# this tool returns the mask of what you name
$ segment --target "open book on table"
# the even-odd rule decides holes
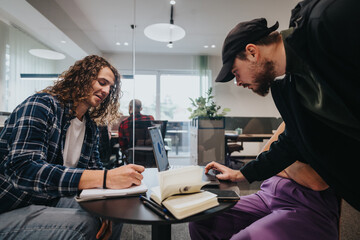
[[[173,214],[175,218],[180,219],[196,214],[218,205],[217,195],[206,191],[202,191],[201,188],[209,182],[202,181],[203,169],[198,166],[189,166],[186,167],[159,172],[159,186],[151,188],[151,194],[150,198],[159,204],[165,207]]]
[[[137,186],[133,186],[129,188],[121,189],[83,189],[79,195],[75,197],[76,201],[80,202],[83,201],[87,201],[101,199],[120,197],[133,196],[137,196],[141,194],[146,192],[148,190],[147,186],[143,183],[140,184],[142,185]]]

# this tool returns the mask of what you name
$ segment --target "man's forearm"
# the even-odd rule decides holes
[[[132,164],[127,165],[112,169],[107,171],[106,184],[106,188],[113,189],[121,189],[130,187],[134,185],[140,185],[143,178],[142,173],[145,169],[143,166]],[[103,188],[104,178],[104,170],[84,170],[79,182],[78,187],[79,190],[93,188]]]
[[[84,171],[80,179],[78,187],[79,190],[93,188],[102,188],[103,186],[103,184],[104,170],[84,170]]]

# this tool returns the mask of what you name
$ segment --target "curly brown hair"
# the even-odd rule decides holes
[[[75,64],[61,74],[53,86],[50,86],[40,92],[46,92],[54,96],[56,96],[63,105],[72,101],[73,105],[71,111],[72,114],[76,115],[76,108],[80,102],[86,100],[91,92],[93,80],[96,80],[101,69],[105,67],[109,67],[115,76],[114,86],[102,103],[98,107],[89,109],[89,114],[92,120],[93,120],[98,124],[109,124],[114,120],[119,118],[120,115],[119,110],[120,103],[119,102],[121,87],[120,75],[118,72],[108,61],[101,57],[96,55],[90,55],[81,60],[76,61]]]

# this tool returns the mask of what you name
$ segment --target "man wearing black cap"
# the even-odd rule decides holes
[[[267,179],[275,175],[298,161],[311,166],[332,189],[355,208],[360,211],[360,196],[358,170],[352,166],[358,159],[357,149],[360,144],[360,101],[359,60],[360,48],[357,29],[360,24],[358,13],[360,9],[360,2],[353,0],[306,0],[298,4],[292,12],[290,29],[280,33],[274,32],[277,28],[278,24],[268,28],[266,19],[258,19],[238,24],[226,37],[222,51],[223,67],[215,81],[220,82],[228,82],[235,77],[237,85],[245,87],[264,97],[270,90],[275,103],[287,127],[277,141],[272,144],[269,150],[259,155],[256,160],[251,162],[238,171],[228,169],[216,163],[210,163],[206,168],[216,168],[222,172],[218,178],[236,181],[246,180],[250,182]],[[289,239],[298,239],[293,236]]]

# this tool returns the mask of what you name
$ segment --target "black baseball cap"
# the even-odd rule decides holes
[[[217,77],[215,81],[218,82],[227,82],[231,80],[235,77],[231,72],[232,68],[236,55],[240,52],[245,48],[247,44],[255,42],[268,35],[279,27],[279,23],[277,22],[270,28],[267,27],[267,22],[265,18],[259,18],[246,22],[242,22],[238,24],[230,31],[225,39],[223,46],[222,53],[222,60],[223,64],[222,68]]]

